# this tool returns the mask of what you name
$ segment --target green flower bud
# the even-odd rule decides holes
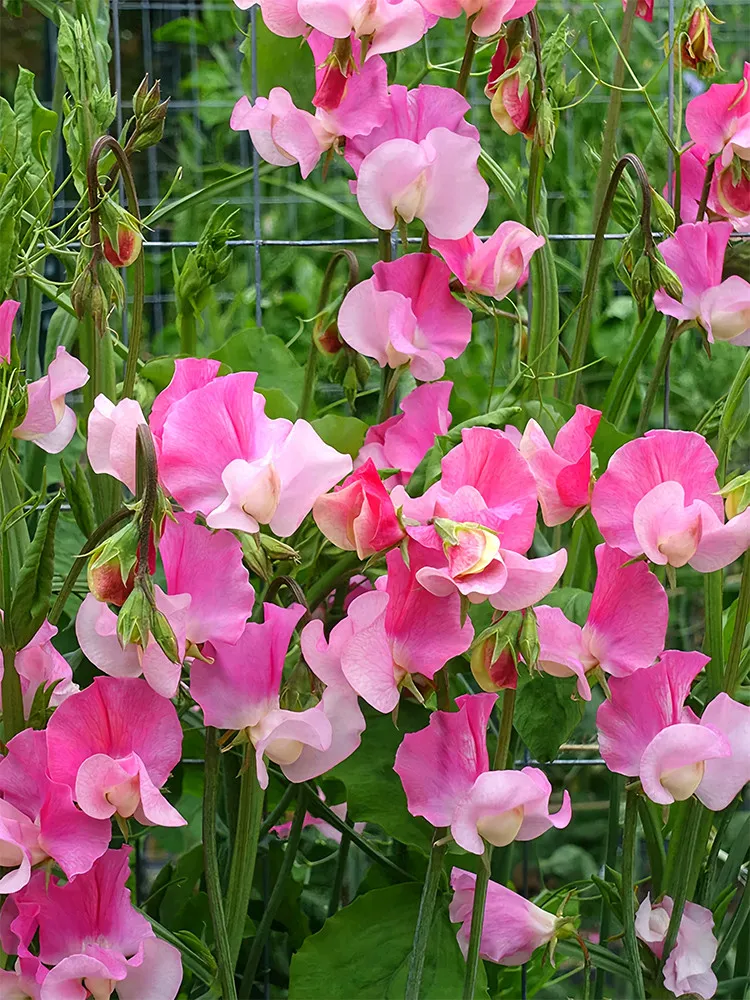
[[[529,607],[525,611],[519,637],[519,650],[524,661],[531,670],[537,667],[541,648],[538,633],[538,622],[533,608]]]

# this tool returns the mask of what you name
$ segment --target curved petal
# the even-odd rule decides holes
[[[695,794],[711,811],[720,811],[726,808],[750,779],[750,707],[736,702],[725,693],[721,693],[708,704],[701,718],[701,724],[721,733],[729,743],[732,755],[727,759],[706,759],[704,776]]]
[[[499,592],[490,596],[490,604],[497,609],[507,611],[520,610],[530,606],[547,596],[556,585],[564,572],[567,561],[567,550],[563,548],[547,556],[531,559],[511,550],[502,549],[501,553],[507,572],[507,580]]]
[[[731,755],[730,745],[722,735],[706,726],[686,723],[680,723],[668,727],[656,735],[645,749],[641,758],[639,773],[645,793],[654,802],[665,805],[687,798],[699,785],[704,761],[716,758],[725,758]],[[679,778],[672,779],[673,772],[678,772]]]

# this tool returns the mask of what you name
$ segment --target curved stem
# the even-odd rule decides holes
[[[638,815],[637,802],[637,792],[633,789],[626,791],[626,803],[623,839],[622,906],[625,947],[631,970],[636,1000],[645,1000],[646,997],[635,926],[635,862]]]
[[[344,576],[348,576],[360,565],[361,561],[355,552],[347,552],[338,558],[336,562],[309,588],[307,597],[310,610],[313,612],[325,597],[334,589],[336,585]]]
[[[455,88],[462,96],[465,96],[474,56],[477,42],[477,36],[473,30],[473,23],[477,15],[475,14],[467,17],[466,29],[467,35],[464,53]]]
[[[236,963],[242,941],[253,881],[262,815],[264,793],[258,782],[254,751],[248,743],[240,779],[240,795],[237,825],[229,876],[226,910],[230,955],[233,968]]]

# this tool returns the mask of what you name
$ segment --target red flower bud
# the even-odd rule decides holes
[[[137,258],[141,251],[142,241],[140,234],[126,226],[120,225],[117,231],[117,248],[113,245],[109,237],[105,233],[103,241],[104,254],[107,260],[115,267],[125,267],[131,265]]]
[[[344,97],[349,77],[342,71],[335,61],[325,65],[322,76],[315,93],[312,102],[315,107],[325,111],[332,111],[338,108]]]
[[[531,77],[527,71],[524,47],[519,44],[510,50],[506,38],[500,38],[496,51],[492,58],[485,93],[491,100],[491,112],[494,119],[503,131],[510,135],[521,133],[528,139],[533,135],[531,98],[529,83]]]
[[[123,605],[133,588],[134,582],[134,571],[130,572],[127,582],[123,582],[118,558],[114,558],[108,563],[98,566],[94,569],[89,569],[87,576],[89,589],[95,598],[99,601],[108,603],[119,607]]]
[[[314,336],[316,345],[322,354],[331,356],[336,354],[343,348],[344,344],[340,336],[337,324],[334,322],[320,332],[315,331]]]
[[[680,50],[682,66],[695,70],[700,77],[707,78],[714,76],[717,71],[721,69],[717,53],[713,45],[711,29],[711,22],[719,23],[705,4],[701,3],[693,11],[682,37],[682,42]]]

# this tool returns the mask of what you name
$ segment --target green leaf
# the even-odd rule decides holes
[[[592,443],[592,448],[598,461],[598,467],[594,470],[600,475],[607,467],[610,459],[616,450],[629,441],[633,439],[633,435],[622,432],[602,416]]]
[[[64,461],[60,458],[60,465],[64,486],[64,490],[77,525],[85,538],[89,538],[95,529],[96,525],[93,496],[88,478],[81,465],[76,463],[72,473],[68,468]]]
[[[544,600],[544,605],[560,608],[568,619],[581,626],[585,624],[592,598],[592,593],[571,587],[563,587],[550,593]]]
[[[20,213],[22,187],[29,165],[23,165],[11,178],[0,194],[0,300],[5,298],[11,286],[18,258]],[[3,105],[0,104],[0,113]]]
[[[451,446],[461,442],[463,430],[473,427],[486,427],[502,429],[520,412],[520,407],[514,406],[507,406],[494,409],[487,413],[470,418],[451,428],[446,437]]]
[[[367,426],[364,422],[354,417],[340,416],[328,414],[323,417],[312,421],[312,425],[324,442],[344,454],[348,454],[355,458],[363,444]]]
[[[308,938],[292,960],[288,1000],[352,1000],[399,1000],[403,998],[409,960],[422,890],[421,884],[410,883],[370,891],[327,921],[318,933]],[[436,912],[427,951],[420,1000],[444,1000],[461,996],[465,966],[443,901]],[[486,998],[487,994],[483,964],[480,962],[475,997]]]
[[[33,187],[46,182],[34,195],[34,201],[40,210],[51,196],[53,177],[49,162],[49,149],[51,137],[57,125],[58,115],[53,111],[44,107],[39,100],[34,90],[34,74],[20,66],[14,96],[14,108],[18,133],[19,145],[18,152],[24,162],[33,162],[34,168],[30,171],[27,181]]]
[[[390,716],[366,710],[367,727],[362,736],[362,741],[355,753],[333,769],[329,775],[343,782],[347,789],[347,816],[354,822],[369,822],[381,826],[386,833],[403,843],[416,847],[428,854],[431,848],[432,828],[425,820],[411,816],[407,808],[406,799],[401,782],[393,767],[396,752],[406,732],[412,732],[424,728],[429,720],[429,712],[414,703],[401,701],[396,728]]]
[[[265,412],[268,417],[272,419],[283,418],[293,421],[296,419],[298,409],[295,403],[280,389],[270,388],[263,389],[259,388],[258,391],[263,395],[266,400]]]
[[[213,39],[209,39],[204,25],[197,19],[186,17],[179,17],[159,27],[153,32],[153,36],[156,41],[188,44],[207,45],[212,43]]]
[[[514,721],[514,725],[521,738],[535,759],[544,762],[556,757],[561,744],[565,742],[582,718],[584,707],[581,699],[573,700],[576,690],[575,678],[556,678],[544,673],[529,674],[520,670]]]
[[[49,610],[54,571],[55,531],[63,496],[59,491],[47,504],[40,517],[34,537],[26,552],[17,580],[10,613],[14,641],[17,649],[25,647],[39,629]]]
[[[279,337],[266,333],[262,328],[251,328],[235,334],[210,356],[223,362],[233,371],[253,371],[258,373],[257,388],[276,388],[285,393],[293,402],[298,403],[301,393],[304,376],[304,371],[286,345]]]

